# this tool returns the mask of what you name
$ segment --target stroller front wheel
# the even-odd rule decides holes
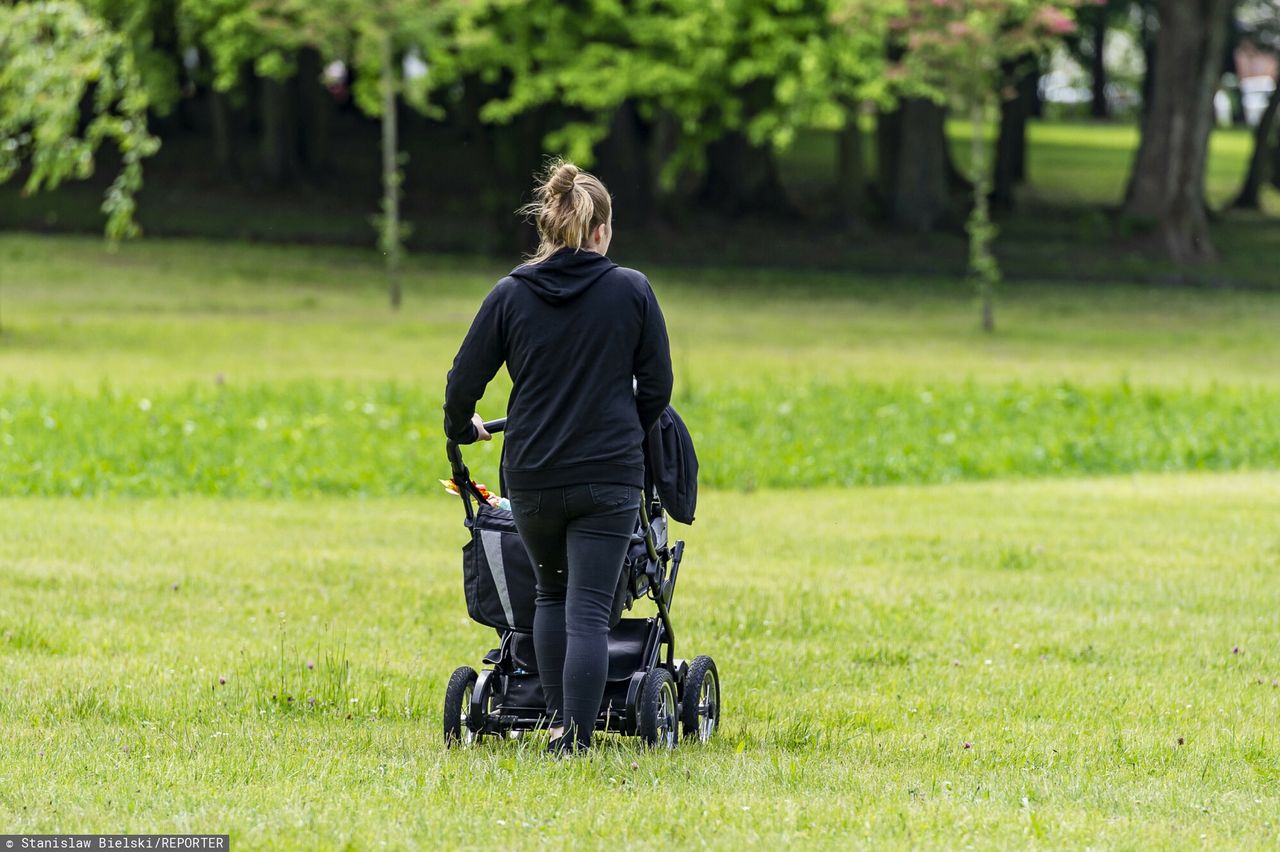
[[[653,748],[674,749],[678,743],[680,722],[675,679],[667,669],[659,667],[653,669],[645,676],[640,692],[638,727],[639,736],[646,745]]]
[[[701,655],[694,659],[686,676],[681,712],[683,731],[683,737],[705,743],[711,738],[717,728],[720,717],[720,683],[716,666],[711,656]]]
[[[462,744],[471,745],[477,737],[468,724],[472,697],[478,676],[475,670],[468,666],[461,666],[453,672],[446,687],[443,711],[443,737],[446,747],[453,747]]]

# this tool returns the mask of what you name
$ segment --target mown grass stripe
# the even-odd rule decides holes
[[[806,382],[791,384],[767,381],[748,386],[704,386],[676,401],[696,436],[704,487],[737,488],[914,483],[1159,471],[1262,469],[1280,468],[1280,391],[1239,387],[1198,389],[1136,388],[1128,385]],[[229,496],[390,495],[433,493],[445,473],[439,392],[405,384],[301,381],[241,386],[192,385],[146,397],[105,387],[94,393],[12,385],[0,391],[0,495],[163,495],[187,493]],[[469,452],[474,471],[496,484],[497,448],[489,444]],[[500,399],[483,403],[482,410],[496,417],[504,409]]]

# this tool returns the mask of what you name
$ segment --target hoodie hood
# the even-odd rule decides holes
[[[551,304],[562,304],[577,298],[617,265],[603,255],[591,251],[562,248],[541,263],[521,265],[511,272],[511,277],[516,278],[531,288],[540,298]]]

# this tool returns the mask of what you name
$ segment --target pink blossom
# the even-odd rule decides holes
[[[1068,16],[1058,9],[1051,6],[1045,6],[1040,9],[1037,15],[1037,23],[1051,33],[1057,35],[1065,35],[1075,32],[1076,28],[1075,22]]]

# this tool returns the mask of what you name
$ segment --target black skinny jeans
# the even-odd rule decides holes
[[[564,724],[580,745],[589,745],[603,697],[608,669],[608,635],[615,591],[638,515],[641,489],[630,485],[594,483],[534,490],[510,490],[509,495],[518,531],[534,564],[537,589],[533,636],[539,675],[552,724]]]

